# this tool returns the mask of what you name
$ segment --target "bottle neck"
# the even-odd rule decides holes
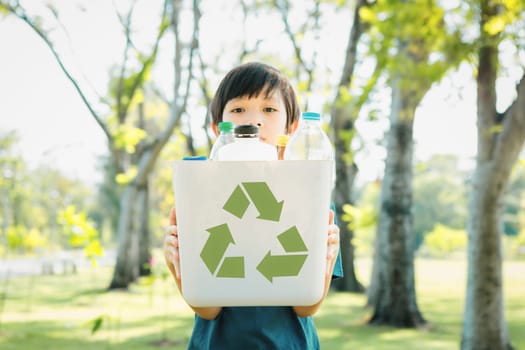
[[[302,121],[303,125],[308,126],[312,126],[319,127],[321,126],[321,122],[320,120],[304,119]]]
[[[258,133],[234,133],[236,139],[258,139]]]

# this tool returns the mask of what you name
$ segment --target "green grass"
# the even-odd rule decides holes
[[[56,350],[65,349],[184,349],[191,332],[193,317],[191,311],[184,303],[171,280],[156,280],[153,285],[135,285],[128,291],[105,291],[111,276],[110,268],[98,268],[90,270],[80,270],[78,275],[20,277],[7,282],[0,282],[0,294],[7,289],[7,296],[1,316],[0,349],[5,350],[50,349]],[[371,311],[363,307],[365,303],[365,295],[332,292],[315,318],[323,349],[459,349],[465,286],[466,263],[459,261],[431,260],[416,260],[418,303],[423,316],[431,323],[426,330],[396,329],[385,327],[372,327],[365,325]],[[525,349],[525,262],[506,262],[504,266],[506,317],[512,342],[516,349]],[[369,260],[358,260],[357,264],[360,280],[366,283],[370,269]],[[102,318],[101,328],[92,335],[93,320]]]

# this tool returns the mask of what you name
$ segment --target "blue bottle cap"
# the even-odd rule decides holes
[[[316,112],[303,112],[302,114],[302,118],[305,120],[320,120],[320,114]]]
[[[187,156],[182,158],[184,159],[182,160],[207,160],[207,157],[205,156]]]

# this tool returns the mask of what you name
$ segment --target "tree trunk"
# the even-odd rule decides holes
[[[137,227],[138,233],[139,276],[149,276],[151,273],[151,262],[150,241],[149,218],[149,182],[147,177],[145,182],[137,188],[137,206],[136,215],[133,215],[136,221],[134,227]],[[138,127],[146,131],[146,118],[143,103],[139,103],[138,107],[139,113]],[[145,143],[140,143],[136,151],[136,155],[139,159],[144,156],[145,147]]]
[[[401,84],[395,84],[392,90],[392,103],[390,121],[390,128],[387,138],[387,157],[381,191],[381,203],[378,226],[377,257],[376,261],[377,277],[376,294],[373,300],[374,311],[370,323],[376,325],[389,325],[397,327],[418,327],[426,322],[419,311],[416,300],[414,276],[414,268],[412,218],[411,210],[412,204],[412,190],[413,118],[415,109],[419,103],[419,99],[414,99],[411,91],[400,87]]]
[[[149,230],[148,191],[147,186],[131,183],[125,189],[121,199],[121,208],[118,233],[119,241],[115,271],[109,289],[116,289],[127,288],[129,284],[135,282],[139,276],[144,276],[149,274],[151,270],[149,266],[151,257],[149,241]]]
[[[356,275],[354,262],[355,258],[354,254],[355,250],[352,243],[354,233],[343,220],[343,205],[348,204],[352,204],[351,194],[355,177],[357,173],[357,169],[353,163],[347,167],[342,159],[342,156],[337,156],[337,184],[338,182],[337,191],[334,195],[335,203],[335,209],[340,230],[340,244],[342,264],[344,273],[344,278],[332,281],[333,289],[340,291],[347,291],[360,293],[364,292],[364,287],[358,280]]]
[[[374,246],[372,264],[372,270],[369,284],[367,288],[367,306],[372,307],[377,303],[378,288],[380,283],[379,280],[379,264],[380,240],[380,236],[379,232],[381,232],[380,225],[381,221],[379,217],[376,230],[376,238],[374,242]]]
[[[134,282],[139,275],[140,268],[139,237],[139,226],[147,225],[148,219],[141,215],[148,215],[143,210],[147,210],[147,195],[146,184],[161,151],[169,139],[182,114],[185,110],[193,77],[192,73],[194,53],[198,40],[198,17],[195,17],[193,32],[192,43],[189,47],[188,57],[189,61],[182,69],[182,46],[179,36],[179,16],[182,5],[180,1],[174,1],[171,20],[175,38],[175,45],[173,101],[171,106],[169,119],[164,129],[154,139],[151,143],[143,146],[140,157],[137,161],[137,174],[121,195],[121,209],[118,228],[119,247],[117,253],[117,259],[113,276],[109,288],[127,288],[130,283]],[[133,223],[133,217],[143,217],[139,224]],[[198,2],[194,2],[193,10],[198,12]],[[183,72],[187,72],[188,76],[184,77]],[[140,196],[140,189],[145,189]]]
[[[133,226],[134,207],[137,197],[137,190],[131,183],[125,188],[121,197],[118,231],[118,243],[117,257],[113,277],[108,289],[117,289],[128,288],[129,284],[135,281],[139,274],[138,263],[138,243],[137,230]]]
[[[467,291],[463,330],[462,349],[491,350],[513,349],[510,345],[505,322],[503,300],[502,283],[501,228],[500,221],[503,184],[497,180],[495,165],[488,162],[482,162],[477,165],[473,180],[471,200],[469,210],[468,232],[469,238]]]
[[[344,277],[333,282],[333,287],[340,291],[363,292],[364,288],[357,278],[354,265],[355,251],[352,241],[354,233],[343,220],[343,205],[353,203],[353,186],[358,169],[353,160],[350,135],[354,132],[354,121],[359,113],[359,108],[350,108],[342,103],[341,90],[350,88],[356,61],[357,45],[364,29],[359,14],[361,8],[368,5],[366,0],[359,0],[354,10],[353,23],[349,35],[345,56],[345,62],[334,101],[332,105],[331,116],[331,123],[334,135],[336,170],[336,183],[334,195],[335,212],[340,230],[340,240],[341,254]]]
[[[138,223],[137,223],[139,239],[138,238],[139,246],[139,276],[149,276],[151,273],[151,260],[152,256],[151,252],[150,239],[149,214],[149,183],[146,182],[145,186],[140,187],[137,198],[137,203],[139,207],[137,213],[137,217],[140,218]]]
[[[517,88],[517,98],[503,114],[496,113],[496,81],[498,73],[498,41],[493,37],[485,37],[484,44],[480,49],[477,82],[477,106],[478,150],[469,206],[468,233],[468,260],[467,285],[461,346],[461,350],[508,350],[512,348],[505,321],[503,296],[501,238],[502,232],[501,215],[502,197],[509,180],[513,166],[516,162],[525,140],[525,75],[522,76]],[[499,11],[488,2],[483,2],[481,7],[482,17],[480,28]],[[488,34],[482,30],[482,38]]]

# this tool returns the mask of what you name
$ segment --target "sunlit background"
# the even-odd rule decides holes
[[[193,323],[193,314],[179,294],[164,263],[161,249],[168,211],[174,204],[170,162],[190,154],[207,155],[214,137],[207,125],[207,97],[211,97],[224,74],[242,61],[264,61],[287,73],[295,87],[302,110],[319,111],[330,137],[331,109],[341,76],[356,1],[334,0],[313,1],[196,0],[200,10],[198,58],[194,63],[187,105],[148,178],[146,206],[139,208],[150,238],[151,258],[141,267],[149,272],[125,288],[112,288],[119,246],[125,233],[119,232],[119,210],[128,202],[123,194],[135,174],[140,134],[119,133],[115,120],[116,80],[122,72],[129,79],[150,52],[159,28],[163,1],[144,0],[42,1],[27,0],[19,2],[51,42],[65,68],[79,86],[89,104],[109,126],[124,153],[121,172],[111,162],[107,138],[45,41],[19,17],[0,11],[0,300],[0,348],[8,350],[37,349],[47,346],[58,349],[91,349],[122,348],[129,349],[185,348]],[[366,327],[372,313],[365,293],[335,293],[345,288],[335,288],[315,317],[323,349],[459,349],[467,293],[469,200],[477,151],[477,59],[475,50],[433,84],[415,110],[412,193],[414,271],[419,308],[429,322],[421,329],[398,329],[394,327]],[[340,208],[340,227],[351,232],[357,286],[368,287],[371,282],[382,185],[385,177],[386,144],[391,108],[391,89],[385,68],[358,113],[348,152],[358,169],[348,203]],[[525,151],[524,147],[512,169],[499,214],[504,304],[510,337],[516,349],[525,347],[525,262]],[[139,94],[133,98],[126,126],[137,125],[139,106],[144,106],[148,141],[159,134],[170,116],[170,107],[182,102],[173,100],[175,44],[171,28],[159,42],[158,54]],[[516,88],[525,66],[523,5],[517,0],[500,1],[519,10],[507,37],[499,46],[499,70],[496,85],[498,113],[503,113],[517,98]],[[356,67],[348,90],[348,115],[374,72],[377,57],[371,55],[372,40],[366,34],[358,46]],[[479,28],[467,15],[478,1],[425,1],[442,6],[447,25],[464,27],[458,37],[476,42]],[[181,78],[188,79],[188,48],[194,30],[192,1],[182,1],[179,31],[182,45]],[[121,71],[126,44],[124,32],[128,11],[134,5],[126,72]],[[429,61],[443,60],[443,53],[432,52]],[[276,7],[290,5],[284,19]],[[0,4],[19,4],[13,0],[0,0]],[[502,130],[494,128],[486,132],[496,135]],[[294,49],[288,31],[299,45]],[[315,4],[319,4],[317,15],[312,15]]]

